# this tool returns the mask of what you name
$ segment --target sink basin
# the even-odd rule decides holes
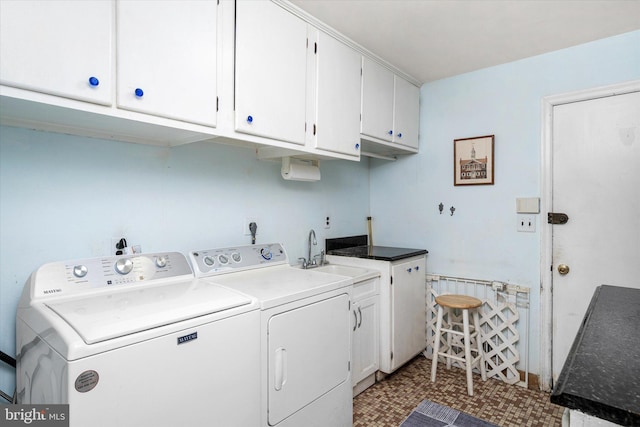
[[[327,273],[345,276],[352,277],[355,283],[360,281],[379,276],[379,272],[377,271],[358,267],[334,264],[328,264],[313,268],[313,271],[317,271]]]

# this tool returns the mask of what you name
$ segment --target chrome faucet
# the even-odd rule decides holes
[[[312,246],[317,245],[317,241],[315,232],[312,228],[309,233],[308,240],[308,258],[306,259],[302,257],[298,259],[302,261],[302,268],[305,269],[312,268],[317,266],[321,266],[324,264],[325,260],[324,250],[321,251],[321,253],[314,256],[312,256]],[[320,263],[318,264],[316,260],[317,257],[320,257]]]
[[[315,265],[316,263],[315,259],[312,259],[312,245],[317,245],[316,235],[314,230],[312,228],[309,233],[308,242],[308,251],[307,266]]]

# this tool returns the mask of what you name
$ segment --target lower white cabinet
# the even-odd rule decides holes
[[[354,301],[352,308],[354,324],[352,328],[353,337],[352,346],[352,384],[354,388],[354,396],[363,391],[375,382],[375,374],[379,367],[379,277],[354,284]]]

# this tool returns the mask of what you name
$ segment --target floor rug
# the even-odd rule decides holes
[[[423,400],[403,422],[400,427],[444,427],[448,426],[453,427],[498,427],[493,424],[479,419],[460,411],[432,402],[428,400]]]

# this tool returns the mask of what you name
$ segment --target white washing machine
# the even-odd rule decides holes
[[[18,403],[32,404],[69,403],[71,427],[116,426],[254,426],[260,423],[260,311],[256,300],[229,289],[196,279],[186,257],[179,252],[99,258],[46,264],[35,271],[25,285],[17,312],[17,381]]]
[[[190,257],[197,277],[209,277],[212,282],[257,298],[261,312],[261,426],[296,427],[304,426],[343,427],[352,426],[351,349],[351,333],[352,321],[351,308],[352,278],[291,267],[284,249],[279,243],[268,245],[192,251]]]

